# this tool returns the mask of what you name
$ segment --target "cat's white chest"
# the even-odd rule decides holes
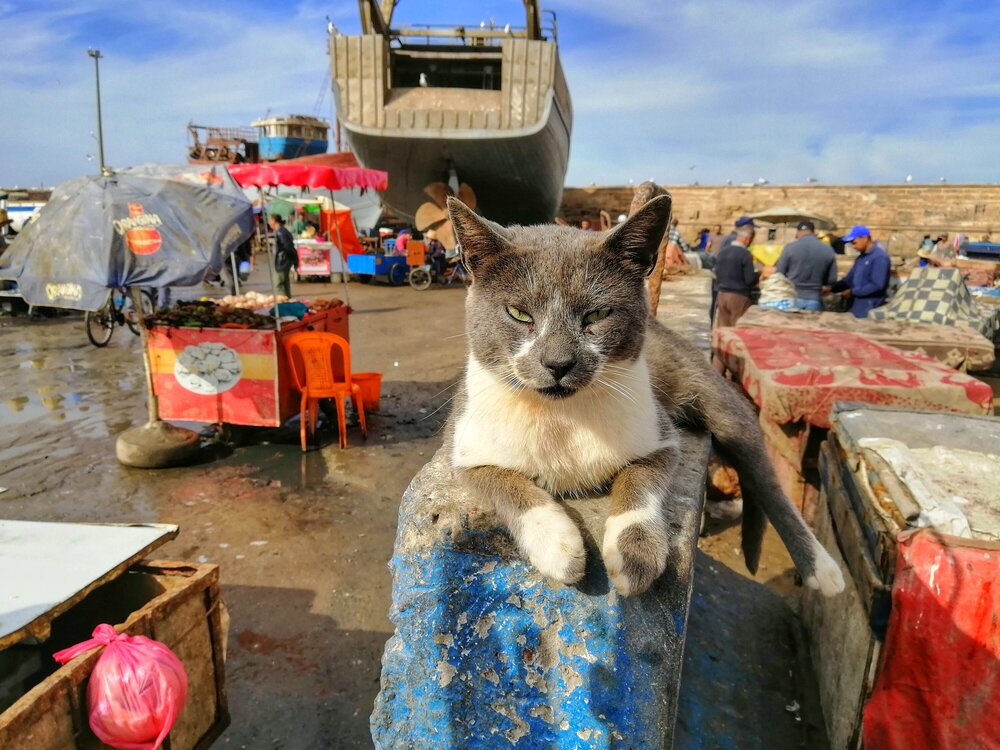
[[[615,374],[614,387],[591,386],[567,399],[553,400],[532,392],[515,392],[486,370],[470,354],[466,374],[467,404],[456,420],[452,456],[453,465],[460,468],[490,465],[518,470],[533,479],[542,487],[554,493],[588,490],[606,484],[625,465],[662,447],[671,431],[665,432],[660,408],[653,394],[645,361],[642,357],[623,372]]]

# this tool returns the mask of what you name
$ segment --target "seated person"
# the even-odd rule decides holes
[[[434,230],[428,230],[425,234],[425,239],[427,240],[426,261],[438,276],[443,275],[446,265],[444,245],[438,239]]]

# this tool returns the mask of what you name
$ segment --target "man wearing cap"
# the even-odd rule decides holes
[[[751,290],[756,285],[758,276],[754,269],[752,256],[747,249],[754,239],[754,229],[750,226],[743,226],[738,230],[734,239],[721,249],[717,257],[715,271],[718,290],[718,298],[715,321],[718,327],[733,326],[751,305]]]
[[[721,243],[720,248],[728,245],[735,239],[740,229],[745,228],[755,229],[756,226],[752,218],[746,216],[742,216],[734,221],[734,230],[732,231],[724,237]]]
[[[821,291],[823,286],[831,286],[836,283],[837,272],[836,257],[832,248],[820,240],[815,234],[815,227],[812,221],[803,220],[796,226],[796,240],[785,246],[776,264],[776,270],[788,278],[795,285],[796,293],[795,306],[799,309],[813,311],[822,311]]]
[[[850,301],[849,311],[857,318],[865,318],[871,310],[884,303],[890,279],[891,263],[888,255],[884,249],[872,240],[870,230],[865,225],[855,225],[843,239],[845,243],[852,243],[859,254],[850,272],[840,281],[832,285],[832,290],[840,293]]]

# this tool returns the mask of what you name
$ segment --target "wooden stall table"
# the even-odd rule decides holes
[[[817,497],[818,480],[815,469],[820,443],[830,425],[830,413],[836,402],[858,402],[916,410],[930,410],[982,415],[992,413],[992,389],[981,381],[947,367],[924,355],[901,351],[849,332],[830,332],[733,327],[713,331],[713,351],[756,404],[767,448],[787,494],[811,521]]]
[[[1000,419],[934,412],[899,411],[880,407],[837,405],[831,418],[832,426],[819,460],[822,485],[816,525],[817,537],[841,564],[847,586],[843,595],[828,599],[803,593],[803,621],[808,637],[831,748],[857,748],[862,737],[867,750],[997,747],[985,738],[1000,736],[1000,560]]]
[[[307,315],[299,322],[282,324],[281,329],[179,328],[157,326],[149,330],[148,343],[153,375],[153,389],[158,398],[160,417],[166,420],[271,427],[280,426],[299,413],[300,401],[282,345],[284,339],[297,332],[317,331],[334,333],[350,341],[347,307],[339,306]],[[184,364],[192,358],[212,357],[219,362],[220,370],[215,378],[200,377]]]

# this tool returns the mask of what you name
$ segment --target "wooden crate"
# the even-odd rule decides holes
[[[126,573],[106,583],[52,622],[51,637],[39,646],[18,645],[12,648],[38,648],[51,660],[52,652],[89,638],[95,625],[110,620],[120,632],[151,637],[170,647],[186,667],[189,683],[186,705],[163,746],[164,750],[203,750],[209,747],[229,724],[224,667],[228,617],[220,595],[218,566],[177,562],[144,561],[131,566]],[[101,653],[93,650],[52,672],[0,715],[0,748],[7,750],[96,750],[107,748],[89,730],[86,694],[88,678]]]

